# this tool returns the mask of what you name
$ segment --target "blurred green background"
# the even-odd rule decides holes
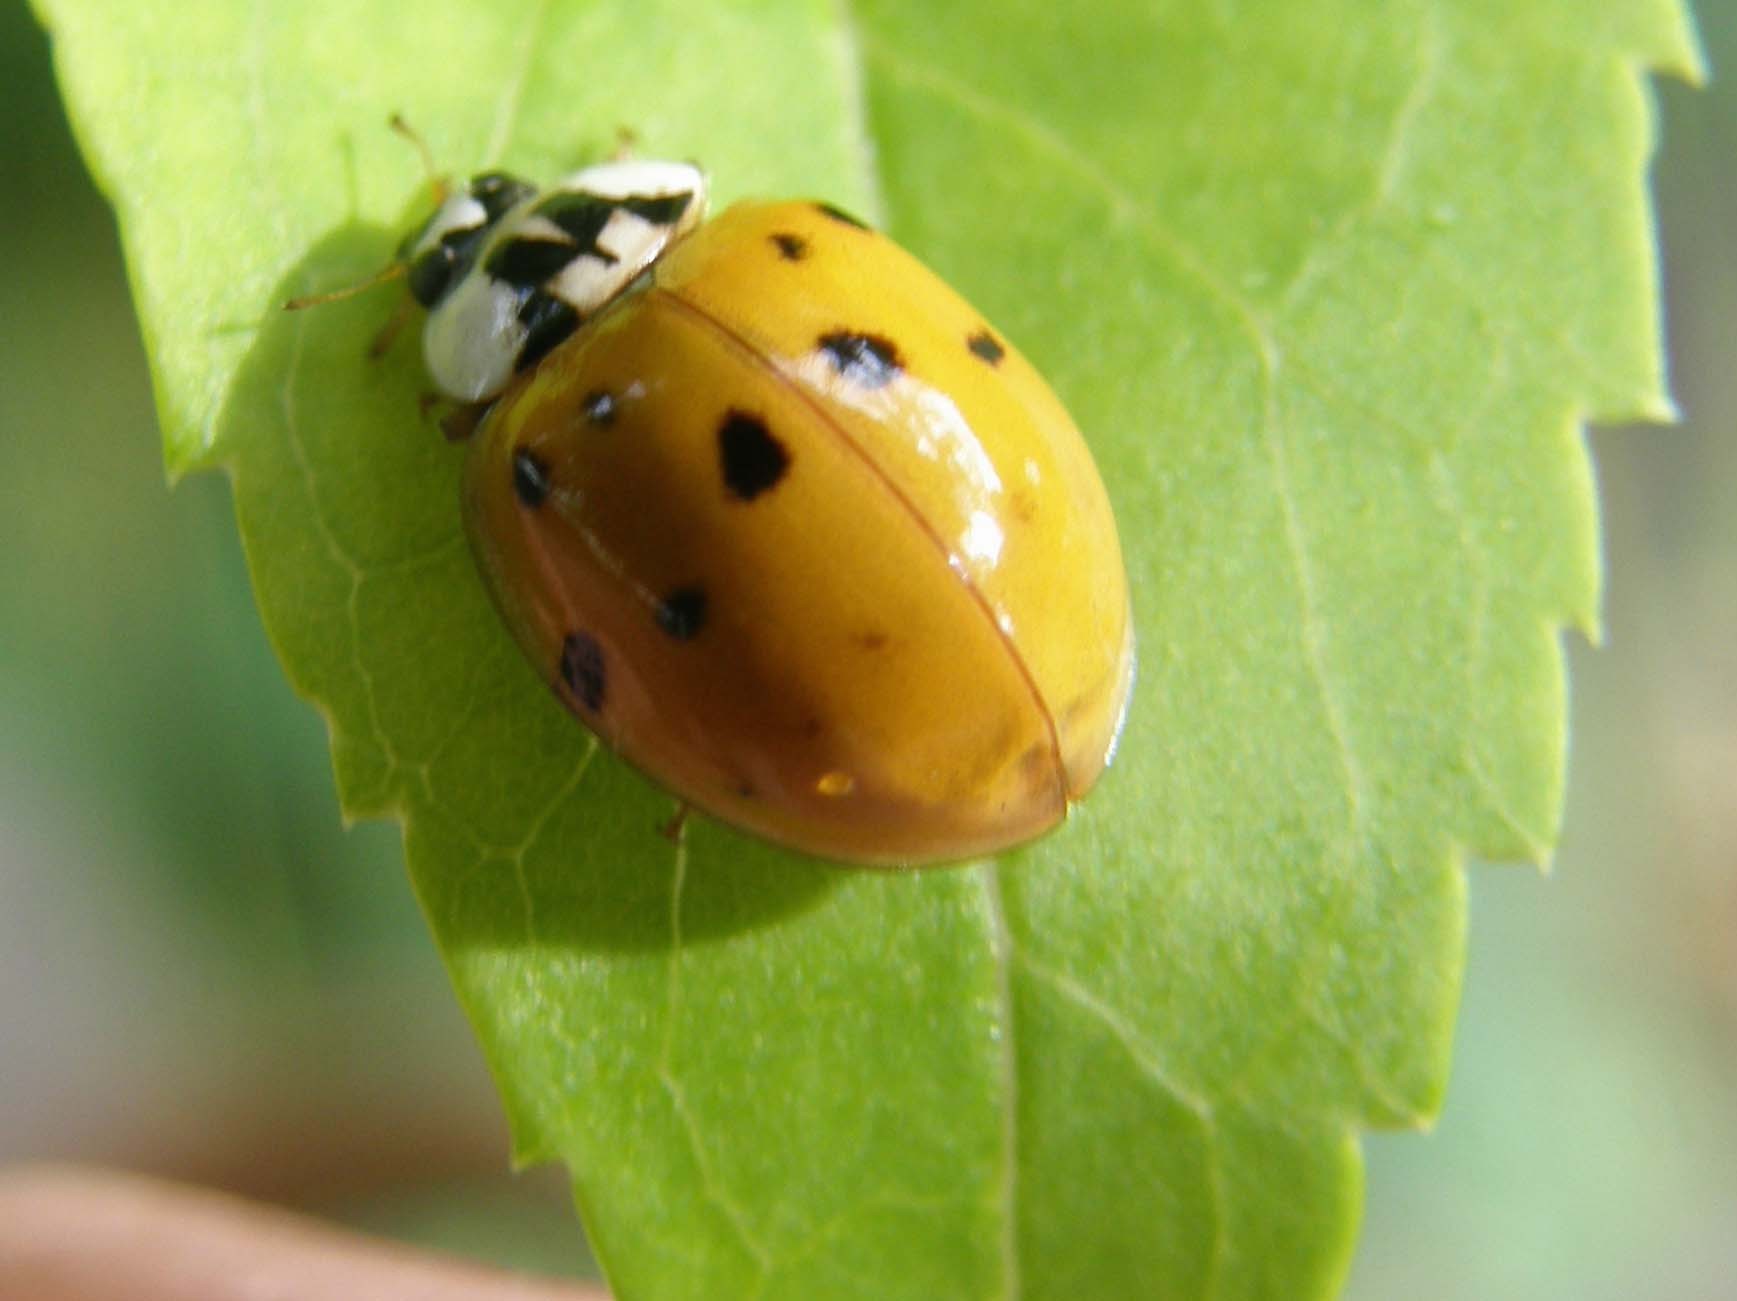
[[[207,475],[164,489],[149,385],[110,215],[83,172],[54,92],[47,42],[21,3],[0,4],[0,84],[8,86],[0,240],[10,268],[0,292],[0,1162],[37,1158],[101,1161],[237,1189],[394,1234],[532,1268],[582,1272],[588,1265],[557,1171],[506,1172],[506,1137],[486,1074],[415,910],[392,827],[339,825],[322,722],[283,682],[254,613],[224,481]],[[1737,1298],[1737,510],[1737,347],[1737,86],[1704,91],[1662,85],[1658,191],[1679,428],[1594,432],[1606,516],[1608,646],[1596,652],[1571,639],[1574,731],[1569,812],[1554,875],[1475,865],[1468,979],[1449,1103],[1434,1135],[1370,1138],[1366,1229],[1349,1291],[1353,1298]],[[1700,18],[1712,65],[1737,67],[1737,11],[1709,0]]]

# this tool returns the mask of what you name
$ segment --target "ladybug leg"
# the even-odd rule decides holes
[[[372,339],[367,350],[367,355],[370,360],[379,360],[386,354],[410,318],[416,301],[408,295],[401,299],[391,315]]]
[[[681,801],[672,817],[659,827],[659,834],[674,844],[681,844],[687,820],[692,808],[686,801]]]
[[[633,128],[623,124],[618,124],[615,129],[615,143],[608,157],[609,162],[621,162],[629,160],[635,155],[638,144],[638,134]]]
[[[444,437],[450,442],[461,442],[469,440],[490,408],[491,402],[453,403],[448,411],[438,421]]]
[[[493,402],[459,403],[437,392],[425,391],[418,397],[418,410],[420,418],[426,421],[434,418],[447,442],[465,442],[472,436]]]

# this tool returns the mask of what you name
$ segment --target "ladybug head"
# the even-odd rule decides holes
[[[401,243],[396,260],[406,268],[410,294],[424,308],[434,308],[470,267],[486,235],[509,210],[536,193],[536,186],[498,170],[477,175],[465,187],[446,196],[425,223]]]

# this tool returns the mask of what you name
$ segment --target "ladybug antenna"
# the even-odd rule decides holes
[[[349,298],[406,274],[407,265],[402,259],[396,259],[385,267],[356,283],[335,290],[293,298],[284,304],[284,310],[296,311]],[[389,127],[410,142],[420,156],[436,208],[451,194],[448,180],[437,172],[431,151],[423,138],[401,114],[394,112],[389,119]],[[381,353],[404,322],[396,316],[380,334],[385,343],[376,342]]]
[[[633,127],[623,124],[616,124],[613,147],[608,156],[608,161],[618,163],[632,160],[635,156],[639,143],[639,134]]]
[[[407,267],[405,263],[396,260],[360,281],[334,290],[292,298],[284,303],[284,310],[296,311],[349,298],[386,282],[400,278],[406,273]]]
[[[389,127],[411,143],[421,158],[427,179],[437,207],[449,197],[451,187],[448,178],[441,174],[435,164],[432,152],[424,138],[415,130],[401,114],[394,112],[389,119]]]

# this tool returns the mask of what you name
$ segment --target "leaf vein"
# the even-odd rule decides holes
[[[1420,446],[1429,448],[1428,470],[1444,511],[1454,522],[1461,562],[1457,569],[1466,576],[1470,589],[1464,639],[1468,651],[1459,658],[1468,699],[1476,697],[1477,664],[1487,645],[1492,589],[1488,555],[1471,526],[1472,513],[1459,489],[1450,454],[1467,431],[1482,426],[1493,397],[1503,390],[1500,381],[1508,374],[1509,352],[1503,347],[1491,352],[1489,382],[1480,390],[1485,402],[1465,405],[1461,419],[1447,431],[1420,428],[1397,413],[1362,402],[1301,363],[1289,368],[1294,381],[1324,403],[1396,431]],[[1549,860],[1549,846],[1514,813],[1502,789],[1477,753],[1478,733],[1468,728],[1459,738],[1458,754],[1470,781],[1483,799],[1485,809],[1524,846],[1528,860],[1543,863]],[[1469,839],[1465,846],[1472,852],[1488,852]]]
[[[1027,974],[1044,984],[1103,1025],[1145,1076],[1193,1116],[1199,1126],[1205,1151],[1208,1186],[1214,1228],[1206,1280],[1201,1295],[1207,1299],[1217,1294],[1229,1254],[1229,1200],[1224,1178],[1216,1112],[1213,1104],[1206,1097],[1183,1085],[1164,1064],[1159,1053],[1146,1037],[1117,1010],[1068,974],[1042,964],[1021,952],[1012,955]]]
[[[1320,610],[1320,597],[1301,518],[1302,514],[1290,472],[1289,460],[1275,405],[1277,358],[1263,353],[1266,399],[1262,436],[1267,449],[1280,510],[1286,551],[1292,567],[1298,595],[1301,639],[1305,666],[1319,695],[1336,758],[1344,777],[1346,796],[1346,859],[1362,841],[1364,776],[1351,739],[1346,709],[1329,673],[1326,622]]]
[[[1315,243],[1279,297],[1280,306],[1294,303],[1317,277],[1328,253],[1341,249],[1353,228],[1387,206],[1392,200],[1402,172],[1413,148],[1417,120],[1436,90],[1440,72],[1443,39],[1438,8],[1432,4],[1422,9],[1416,44],[1416,68],[1407,91],[1394,112],[1389,125],[1388,136],[1373,170],[1373,181],[1368,197],[1361,203],[1351,205],[1340,214],[1329,231]]]
[[[403,768],[381,717],[375,680],[363,656],[360,626],[360,596],[368,571],[343,547],[322,502],[300,426],[296,401],[308,327],[305,312],[296,322],[279,397],[286,442],[302,482],[317,533],[332,559],[336,561],[350,582],[345,604],[351,665],[363,688],[373,743],[385,759],[391,776]]]
[[[1218,274],[1198,248],[1161,219],[1155,211],[1069,145],[1064,137],[1026,108],[975,88],[946,72],[913,59],[902,52],[894,53],[871,38],[865,42],[866,52],[908,84],[923,88],[953,103],[972,116],[1019,134],[1037,150],[1061,163],[1101,198],[1112,217],[1140,233],[1214,298],[1230,309],[1254,335],[1258,349],[1273,347],[1266,324],[1252,302]]]
[[[484,154],[484,169],[498,164],[516,127],[523,100],[550,11],[550,0],[537,0],[536,6],[525,26],[517,52],[517,66],[504,80],[496,105],[495,118]]]
[[[999,1244],[1003,1275],[1003,1296],[1014,1301],[1022,1294],[1022,1273],[1020,1265],[1018,1231],[1019,1160],[1019,1069],[1014,1004],[1011,987],[1011,967],[1016,955],[1003,898],[999,867],[992,861],[983,868],[981,874],[990,928],[990,939],[996,987],[995,995],[1000,1026],[998,1041],[1001,1084],[1001,1150],[1002,1174],[1000,1182],[1001,1230]]]
[[[1325,1010],[1313,1004],[1306,1009],[1306,1024],[1311,1025],[1339,1050],[1350,1065],[1354,1076],[1367,1095],[1404,1124],[1414,1128],[1422,1128],[1427,1121],[1427,1116],[1398,1093],[1383,1073],[1372,1064],[1363,1048],[1330,1020]]]
[[[1487,646],[1491,593],[1488,563],[1482,548],[1476,546],[1465,524],[1466,513],[1456,476],[1444,455],[1431,456],[1430,471],[1451,512],[1461,521],[1461,545],[1466,557],[1466,571],[1474,592],[1465,632],[1469,651],[1462,659],[1468,696],[1475,690],[1475,671]],[[1478,754],[1476,729],[1466,728],[1459,737],[1459,753],[1468,775],[1490,813],[1519,841],[1531,862],[1548,863],[1550,848],[1522,824]]]
[[[538,943],[533,894],[526,869],[526,858],[541,837],[557,811],[579,787],[599,747],[596,737],[588,737],[588,743],[567,779],[546,803],[544,807],[531,822],[523,838],[511,855],[525,917],[525,931],[528,943]]]
[[[747,1213],[727,1189],[713,1163],[710,1152],[673,1064],[676,1028],[682,1014],[684,1000],[681,973],[683,943],[682,928],[682,902],[686,884],[688,859],[686,835],[678,837],[674,848],[670,898],[670,939],[667,978],[666,1010],[656,1074],[681,1125],[689,1151],[698,1172],[706,1199],[715,1205],[755,1263],[758,1271],[756,1293],[763,1288],[772,1268],[771,1254],[750,1228]]]

